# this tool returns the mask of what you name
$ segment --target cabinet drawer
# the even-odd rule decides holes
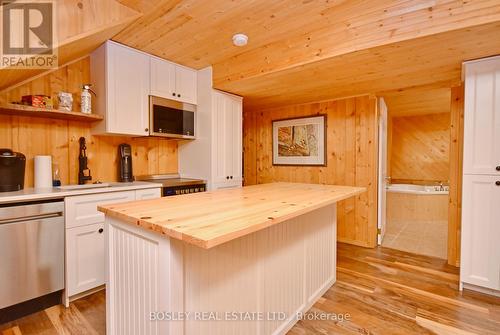
[[[137,190],[135,194],[135,199],[138,200],[156,199],[161,197],[161,190],[160,188],[157,188],[153,189],[149,189]]]
[[[94,288],[104,284],[105,280],[104,245],[104,223],[101,223],[68,229],[66,230],[67,270],[66,268],[67,276],[67,292],[68,296],[72,296]]]
[[[68,197],[65,200],[65,220],[66,228],[80,227],[81,226],[95,224],[104,222],[105,218],[103,213],[97,210],[98,205],[117,203],[135,200],[135,191],[128,191],[124,192],[114,192],[80,196]]]

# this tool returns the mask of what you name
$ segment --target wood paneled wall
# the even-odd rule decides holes
[[[449,265],[460,266],[461,222],[462,198],[462,174],[463,152],[464,120],[464,86],[452,88],[451,95],[451,120],[450,143],[450,178],[449,201],[449,207],[448,218],[449,222],[448,231],[448,261]]]
[[[244,183],[247,185],[277,181],[301,182],[361,186],[367,187],[367,192],[357,197],[338,203],[338,240],[362,246],[372,247],[376,246],[377,226],[377,138],[377,107],[376,98],[371,95],[353,98],[301,105],[296,105],[261,111],[255,110],[244,110]],[[289,166],[272,166],[272,120],[287,118],[317,115],[327,114],[327,167]]]
[[[133,154],[133,167],[135,175],[177,172],[177,141],[154,138],[141,138],[92,136],[90,132],[91,128],[90,123],[29,117],[0,115],[0,147],[9,148],[21,152],[27,156],[25,187],[33,187],[33,156],[38,155],[52,155],[54,163],[58,163],[62,184],[77,183],[78,174],[79,136],[85,136],[87,141],[89,164],[94,181],[117,181],[118,173],[118,150],[117,146],[121,143],[128,143],[132,146]],[[54,96],[60,91],[67,91],[72,93],[75,100],[73,109],[78,111],[80,100],[80,88],[82,84],[89,82],[89,57],[81,60],[0,95],[0,100],[8,102],[20,100],[21,96],[27,94],[45,94]]]
[[[434,114],[392,118],[392,125],[390,149],[390,174],[393,181],[400,181],[421,183],[432,182],[448,182],[450,170],[449,166],[450,126],[450,113]]]

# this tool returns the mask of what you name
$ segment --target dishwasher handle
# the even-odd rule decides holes
[[[23,217],[19,217],[1,220],[0,221],[0,225],[3,224],[7,224],[23,222],[30,221],[40,220],[58,217],[64,216],[62,212],[57,212],[55,213],[51,213],[35,215]]]

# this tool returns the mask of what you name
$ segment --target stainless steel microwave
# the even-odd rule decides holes
[[[153,96],[149,96],[149,117],[150,123],[149,132],[151,136],[157,136],[184,139],[195,139],[196,117],[196,105]]]

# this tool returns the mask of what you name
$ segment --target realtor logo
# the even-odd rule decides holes
[[[55,1],[51,0],[1,0],[1,55],[0,68],[19,69],[33,68],[38,69],[57,68],[57,55],[55,27]]]

